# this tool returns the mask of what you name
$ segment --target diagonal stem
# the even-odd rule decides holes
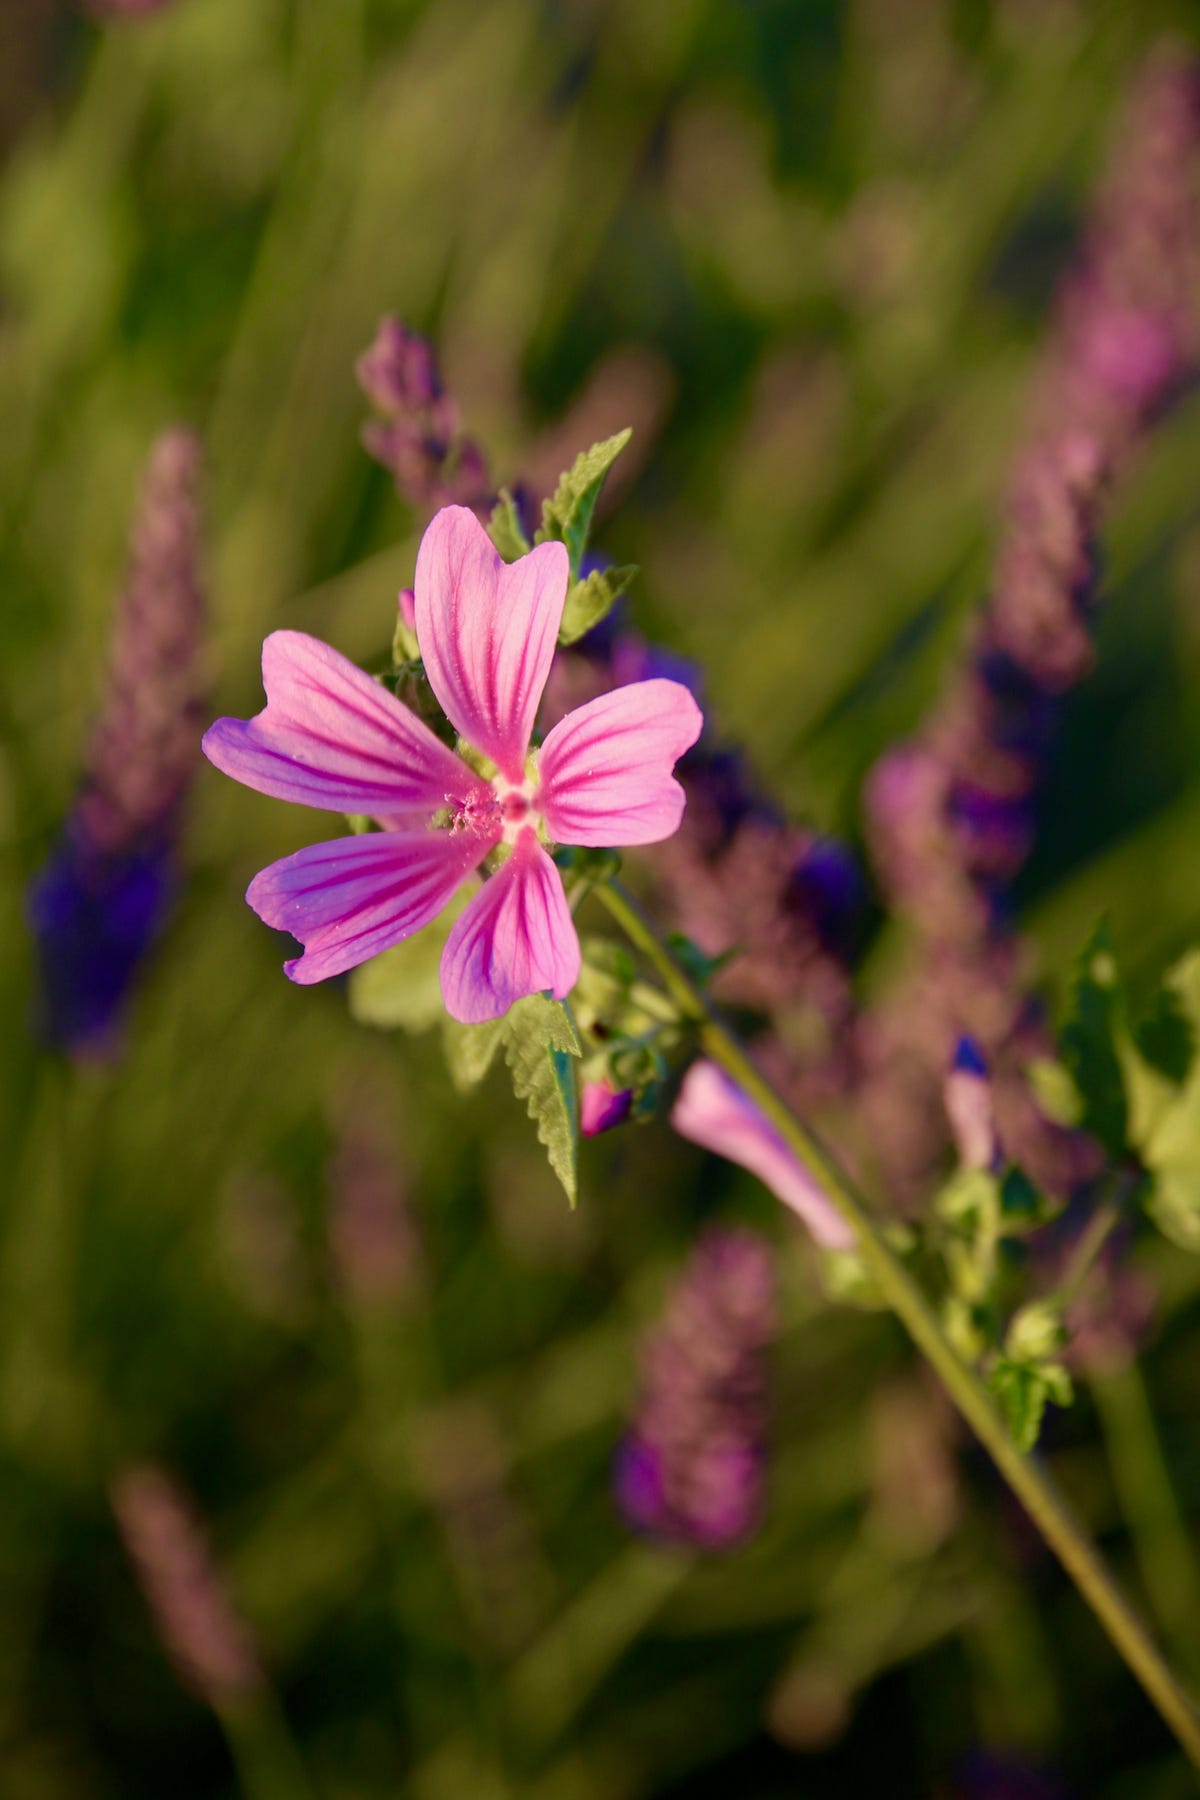
[[[836,1162],[755,1067],[704,991],[695,983],[622,884],[614,880],[595,891],[632,943],[650,960],[684,1015],[696,1025],[702,1048],[751,1099],[854,1229],[862,1259],[886,1300],[943,1383],[958,1408],[1091,1608],[1196,1769],[1200,1770],[1200,1717],[1134,1609],[1129,1604],[1041,1462],[1020,1452],[978,1375],[959,1357],[924,1294],[879,1231],[864,1200]]]

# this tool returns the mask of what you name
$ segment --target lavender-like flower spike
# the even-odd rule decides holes
[[[946,1134],[936,1095],[955,1041],[965,1031],[980,1038],[993,1069],[998,1108],[1006,1091],[1019,1117],[1015,1129],[1000,1121],[1005,1143],[1051,1191],[1066,1191],[1087,1159],[1012,1086],[1019,1064],[1049,1048],[1016,984],[1020,960],[1003,925],[1007,888],[1032,848],[1036,797],[1063,697],[1093,665],[1091,623],[1096,601],[1096,533],[1115,478],[1124,471],[1156,417],[1195,372],[1200,344],[1200,218],[1195,184],[1200,155],[1200,68],[1190,59],[1165,50],[1151,60],[1139,84],[1076,271],[1065,282],[1058,319],[1038,381],[1030,443],[1018,461],[993,586],[955,678],[916,742],[890,751],[872,773],[865,796],[869,840],[877,870],[892,904],[917,933],[919,966],[911,989],[864,1033],[868,1105],[883,1152],[896,1148],[894,1084],[902,1079],[910,1115],[919,1089],[934,1133],[923,1146],[927,1164]],[[887,1174],[900,1190],[919,1188],[927,1172],[892,1155]],[[917,989],[937,996],[935,1016],[916,1002]]]
[[[127,581],[114,623],[106,697],[92,739],[81,788],[57,846],[31,887],[29,909],[41,962],[43,1023],[50,1039],[77,1053],[103,1048],[111,1041],[124,1001],[147,952],[162,929],[175,888],[175,852],[182,803],[197,765],[205,696],[201,669],[205,604],[199,578],[199,532],[196,501],[201,449],[193,433],[177,427],[159,437],[149,456],[134,524]]]
[[[203,1528],[173,1480],[154,1465],[138,1465],[125,1469],[112,1484],[111,1501],[121,1536],[164,1646],[184,1684],[217,1711],[253,1701],[261,1690],[264,1675],[250,1633],[235,1609],[211,1557]]]
[[[752,1532],[762,1514],[767,1437],[766,1352],[775,1328],[773,1271],[767,1246],[750,1232],[711,1229],[702,1236],[657,1328],[648,1337],[642,1357],[642,1390],[636,1421],[617,1453],[614,1490],[621,1512],[633,1528],[659,1540],[687,1543],[708,1551],[729,1547]]]
[[[461,432],[458,409],[452,397],[445,391],[431,344],[393,316],[382,319],[375,340],[358,361],[357,372],[360,385],[379,417],[363,427],[363,443],[369,454],[392,473],[398,492],[426,518],[443,506],[459,502],[485,516],[495,498],[481,446]]]

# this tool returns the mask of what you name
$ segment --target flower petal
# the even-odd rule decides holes
[[[305,986],[344,972],[406,938],[435,917],[491,847],[493,839],[441,830],[424,829],[367,833],[310,846],[267,867],[255,877],[247,891],[246,900],[267,924],[289,932],[305,946],[304,955],[284,965],[286,974]]]
[[[263,645],[262,668],[268,706],[251,720],[219,719],[205,735],[202,749],[215,766],[251,788],[274,797],[324,809],[423,822],[451,798],[466,803],[487,793],[486,785],[429,728],[373,679],[329,646],[303,633],[288,630],[272,633]]]
[[[682,1136],[744,1168],[801,1217],[817,1244],[833,1249],[851,1249],[855,1242],[854,1232],[812,1176],[806,1170],[768,1121],[728,1076],[713,1063],[701,1060],[691,1064],[671,1115],[671,1123]]]
[[[680,683],[659,678],[624,686],[590,701],[563,718],[548,734],[539,756],[540,804],[553,839],[569,845],[610,847],[654,843],[671,836],[679,826],[685,802],[684,792],[671,773],[676,761],[698,738],[704,721],[694,698]]]
[[[416,628],[425,670],[437,699],[456,729],[473,747],[492,759],[506,779],[520,783],[537,709],[549,673],[566,596],[569,563],[565,545],[553,542],[540,545],[512,564],[504,564],[479,520],[467,507],[451,506],[438,511],[423,536],[415,571]]]
[[[511,856],[485,884],[452,928],[440,963],[443,997],[450,1015],[463,1023],[480,1023],[501,1016],[516,1000],[547,989],[557,998],[566,997],[579,977],[581,958],[578,936],[566,902],[560,874],[529,828],[521,832]]]

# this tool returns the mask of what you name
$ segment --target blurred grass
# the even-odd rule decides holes
[[[178,1470],[201,1504],[322,1796],[524,1796],[947,1793],[950,1767],[979,1740],[1059,1763],[1088,1796],[1185,1792],[1154,1724],[1075,1604],[1013,1529],[985,1470],[969,1459],[960,1528],[911,1547],[880,1534],[871,1398],[905,1353],[886,1324],[824,1309],[803,1250],[752,1183],[703,1164],[659,1128],[588,1147],[583,1209],[569,1219],[500,1083],[462,1105],[425,1049],[353,1028],[340,993],[290,988],[280,950],[240,901],[249,874],[296,844],[296,816],[207,775],[198,786],[185,903],[138,999],[119,1067],[71,1072],[32,1051],[22,891],[69,799],[97,692],[137,466],[157,429],[183,416],[205,435],[217,710],[256,705],[258,640],[278,623],[315,630],[355,657],[378,656],[415,548],[414,526],[360,448],[353,362],[386,309],[437,335],[450,381],[502,477],[521,472],[611,351],[650,348],[674,397],[607,545],[646,570],[637,599],[647,626],[706,663],[714,706],[785,800],[823,825],[855,832],[859,779],[882,745],[915,724],[980,592],[1037,339],[1121,90],[1149,38],[1192,15],[1163,5],[687,0],[338,0],[180,0],[152,19],[108,23],[30,0],[20,13],[22,82],[0,86],[0,455],[2,932],[0,1388],[0,1767],[15,1800],[235,1791],[216,1727],[175,1685],[116,1544],[104,1486],[121,1461],[150,1454]],[[1106,906],[1134,971],[1149,971],[1194,933],[1200,908],[1195,405],[1163,432],[1114,519],[1101,670],[1073,708],[1044,842],[1025,884],[1029,924],[1052,976]],[[786,1279],[771,1517],[739,1554],[703,1564],[628,1542],[607,1500],[608,1460],[634,1387],[636,1342],[700,1218],[736,1212],[777,1237]],[[424,1244],[419,1291],[390,1311],[350,1303],[331,1261],[327,1167],[343,1082],[394,1095],[403,1180]],[[1146,1375],[1186,1514],[1200,1505],[1193,1432],[1198,1283],[1163,1253],[1167,1321]],[[1136,1586],[1127,1537],[1086,1400],[1050,1451]],[[475,1463],[490,1467],[502,1532],[470,1537]]]

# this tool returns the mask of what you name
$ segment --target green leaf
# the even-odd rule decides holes
[[[418,1034],[430,1029],[445,1015],[439,976],[440,958],[450,930],[475,891],[469,882],[452,899],[438,917],[407,940],[384,951],[350,972],[348,990],[350,1015],[360,1023],[383,1029],[399,1029]]]
[[[488,1073],[504,1036],[506,1019],[502,1018],[477,1025],[464,1025],[445,1016],[442,1031],[444,1052],[453,1084],[460,1094],[467,1094],[481,1082]]]
[[[1180,1247],[1194,1254],[1200,1252],[1200,1155],[1190,1164],[1180,1164],[1155,1170],[1148,1188],[1145,1203],[1146,1211],[1164,1235]]]
[[[1193,1054],[1200,1031],[1200,953],[1192,952],[1170,971],[1147,1030],[1139,1033],[1139,1045],[1153,1045],[1182,1078],[1177,1082],[1130,1047],[1140,1066],[1135,1142],[1151,1178],[1145,1197],[1146,1211],[1160,1230],[1178,1246],[1200,1254],[1200,1059]],[[1188,1035],[1185,1056],[1181,1033]]]
[[[1047,1119],[1064,1127],[1074,1127],[1080,1124],[1085,1112],[1085,1103],[1071,1074],[1061,1062],[1049,1057],[1035,1059],[1025,1066],[1024,1073],[1038,1109]]]
[[[1138,1052],[1156,1071],[1177,1085],[1184,1081],[1191,1066],[1200,1032],[1200,996],[1197,992],[1197,967],[1200,956],[1193,952],[1170,970],[1144,1018],[1138,1025],[1135,1035]]]
[[[568,645],[577,641],[606,617],[617,599],[628,587],[638,572],[638,565],[624,565],[593,571],[586,577],[575,582],[568,593],[559,633],[559,643]]]
[[[579,1141],[577,1063],[582,1048],[567,1006],[542,995],[534,995],[513,1005],[502,1024],[506,1058],[517,1097],[524,1100],[550,1163],[574,1207],[578,1196],[578,1157]]]
[[[577,579],[582,558],[586,549],[596,504],[608,471],[631,437],[632,431],[628,428],[608,439],[595,444],[577,457],[572,467],[561,476],[554,494],[543,503],[542,525],[536,535],[538,542],[556,539],[566,543],[572,574]]]
[[[1083,1112],[1080,1123],[1113,1154],[1120,1155],[1126,1147],[1127,1109],[1123,1074],[1114,1041],[1124,1017],[1124,1006],[1108,922],[1102,921],[1092,934],[1077,963],[1072,980],[1068,1017],[1061,1034],[1064,1062],[1083,1100]]]
[[[531,546],[525,535],[513,497],[507,489],[501,489],[498,500],[492,512],[488,526],[489,535],[497,551],[506,562],[512,562],[529,552]]]
[[[1047,1403],[1052,1402],[1060,1406],[1070,1404],[1073,1392],[1069,1375],[1061,1364],[1032,1364],[1001,1356],[987,1374],[987,1384],[1005,1418],[1017,1447],[1025,1454],[1035,1447],[1040,1431]]]

